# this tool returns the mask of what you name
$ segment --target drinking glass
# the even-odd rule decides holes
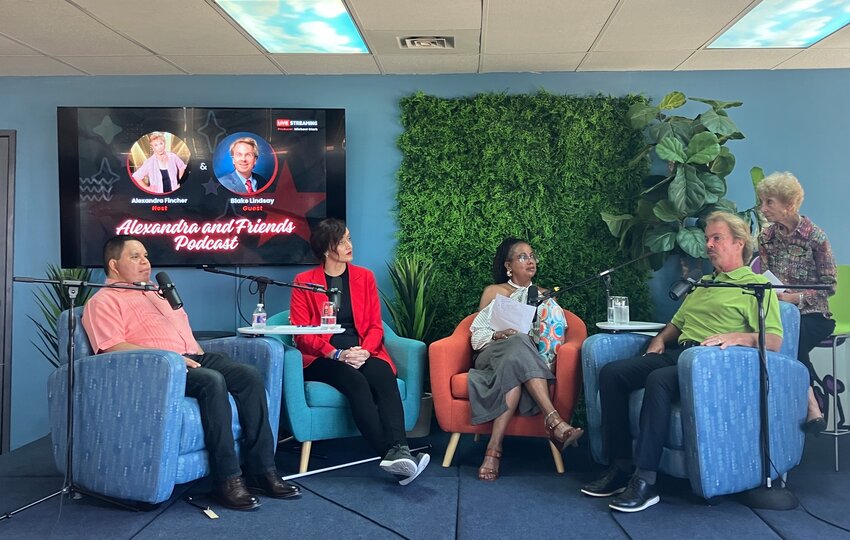
[[[327,301],[323,303],[322,307],[321,316],[321,326],[328,327],[336,325],[337,318],[336,313],[336,307],[334,302]]]
[[[629,306],[628,297],[622,296],[612,296],[610,299],[613,312],[613,323],[618,324],[629,324]]]

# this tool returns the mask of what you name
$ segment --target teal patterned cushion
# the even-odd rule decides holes
[[[559,348],[563,342],[566,333],[567,323],[564,311],[554,300],[550,298],[544,302],[538,307],[537,314],[538,323],[535,332],[537,339],[538,350],[540,354],[551,368]]]

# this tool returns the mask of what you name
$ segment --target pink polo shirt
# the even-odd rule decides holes
[[[187,315],[184,309],[173,310],[165,299],[160,298],[155,292],[146,292],[134,290],[102,288],[85,303],[82,321],[84,328],[93,347],[98,353],[120,343],[125,342],[145,348],[169,350],[181,354],[199,354],[198,345],[193,336]],[[118,280],[107,279],[106,283],[114,283]]]

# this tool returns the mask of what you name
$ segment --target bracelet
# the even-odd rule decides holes
[[[803,293],[800,293],[799,296],[799,301],[798,305],[800,305],[801,306],[803,302]]]
[[[333,355],[333,360],[340,360],[340,358],[342,351],[341,349],[336,349]]]

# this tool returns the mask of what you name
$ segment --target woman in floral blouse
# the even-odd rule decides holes
[[[831,334],[835,326],[829,310],[828,297],[835,293],[836,276],[835,263],[830,244],[824,231],[799,212],[804,196],[804,192],[797,178],[789,172],[776,172],[763,179],[757,186],[761,212],[771,224],[763,230],[759,237],[759,251],[762,271],[769,270],[784,283],[789,285],[826,284],[833,286],[827,290],[790,290],[778,294],[779,299],[797,305],[801,313],[801,320],[798,358],[809,370],[812,383],[819,379],[809,358],[809,352],[822,340]],[[810,385],[807,418],[804,428],[808,433],[818,433],[826,428],[826,422]]]

